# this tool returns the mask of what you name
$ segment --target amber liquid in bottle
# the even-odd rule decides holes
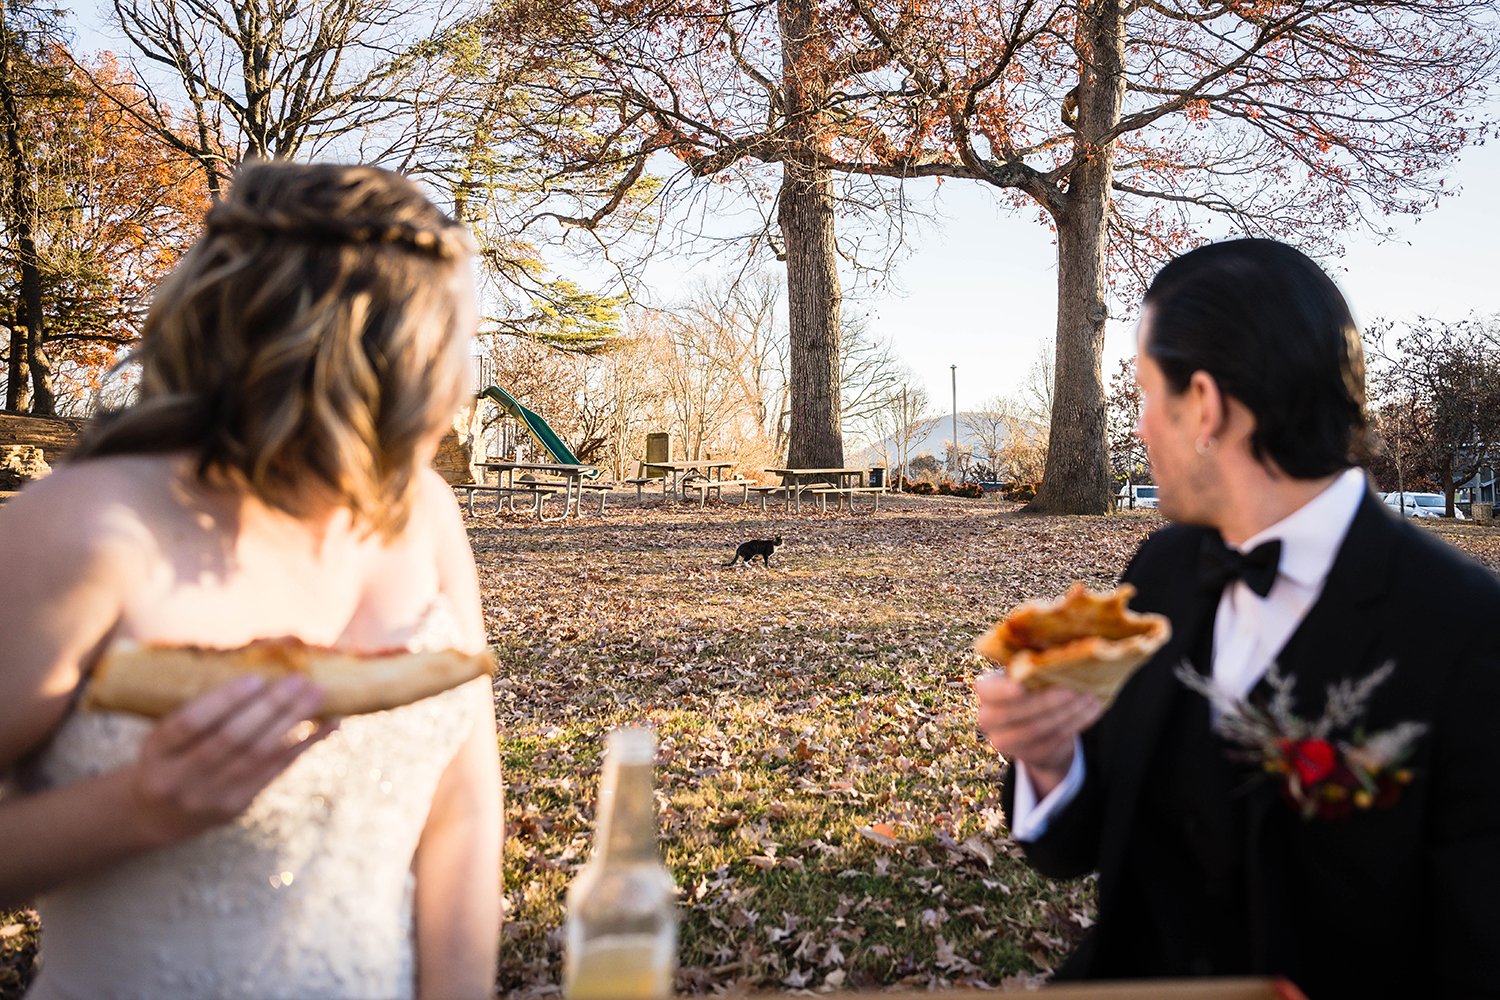
[[[567,892],[563,991],[568,1000],[656,1000],[671,996],[676,964],[677,918],[674,881],[662,861],[657,847],[653,771],[656,735],[647,728],[620,728],[608,735],[599,796],[594,852]]]

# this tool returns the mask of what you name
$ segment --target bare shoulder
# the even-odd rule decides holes
[[[465,536],[459,504],[452,488],[437,471],[430,469],[423,469],[412,485],[412,521],[407,530],[420,532],[434,543],[439,545]]]
[[[123,456],[63,464],[47,477],[29,484],[0,510],[0,548],[13,557],[32,552],[48,553],[53,558],[102,550],[122,552],[148,544],[147,521],[166,493],[173,468],[171,459],[155,456]]]
[[[413,487],[415,501],[414,508],[421,507],[430,513],[457,514],[459,507],[452,486],[434,469],[429,467],[421,470],[414,480]]]
[[[485,643],[476,566],[468,535],[453,490],[439,473],[424,469],[413,507],[413,518],[433,541],[432,550],[439,579],[439,587],[455,605],[470,646],[481,649]]]
[[[148,521],[153,497],[169,496],[167,464],[123,458],[64,464],[46,478],[29,485],[0,510],[0,550],[6,554],[7,571],[0,575],[0,632],[7,640],[0,648],[0,769],[38,745],[66,714],[70,693],[119,621],[124,606],[149,571],[155,546]]]
[[[0,575],[0,605],[10,604],[17,614],[49,612],[67,603],[72,596],[86,593],[97,607],[122,598],[161,558],[163,523],[175,508],[173,484],[177,460],[167,456],[122,456],[62,464],[46,478],[30,484],[0,510],[0,551],[5,552],[10,572]]]
[[[467,535],[458,502],[450,485],[434,470],[424,469],[413,484],[412,517],[407,530],[416,534],[440,554],[460,549],[467,557],[468,549]]]

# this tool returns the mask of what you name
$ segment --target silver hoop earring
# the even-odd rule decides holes
[[[1198,439],[1195,443],[1195,450],[1198,455],[1203,456],[1207,456],[1216,452],[1218,444],[1217,439],[1212,436]]]

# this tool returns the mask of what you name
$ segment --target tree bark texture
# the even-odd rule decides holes
[[[6,410],[17,413],[27,412],[30,407],[30,378],[29,367],[26,362],[26,333],[14,315],[10,319],[8,354],[7,379],[7,395],[3,405]]]
[[[1029,512],[1051,514],[1102,514],[1110,512],[1111,486],[1102,363],[1105,324],[1108,317],[1106,254],[1115,143],[1098,141],[1119,121],[1124,95],[1124,21],[1121,0],[1097,0],[1084,8],[1079,32],[1080,74],[1077,126],[1079,151],[1087,158],[1071,175],[1069,190],[1053,214],[1057,224],[1059,272],[1054,395],[1049,443],[1043,481]]]
[[[41,280],[34,232],[36,209],[32,163],[24,140],[15,83],[16,77],[15,38],[7,24],[0,20],[0,115],[3,119],[5,155],[9,161],[11,184],[8,224],[12,227],[20,285],[11,337],[10,393],[12,408],[43,416],[55,416],[55,398],[51,382],[51,367],[45,351]],[[30,376],[31,399],[25,401],[25,374]],[[19,354],[25,371],[18,371],[16,358]]]
[[[816,164],[815,153],[823,141],[829,94],[824,40],[820,38],[814,5],[808,0],[784,0],[778,6],[781,31],[787,143],[777,214],[785,250],[790,350],[790,421],[787,460],[788,467],[842,467],[841,387],[839,354],[841,293],[837,264],[833,182],[830,171]]]

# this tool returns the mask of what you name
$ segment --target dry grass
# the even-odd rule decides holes
[[[541,526],[523,515],[477,515],[469,524],[482,579],[487,625],[502,664],[496,700],[508,789],[502,989],[515,996],[547,994],[557,984],[562,893],[587,857],[602,735],[613,724],[649,721],[661,736],[660,794],[664,853],[682,891],[684,919],[679,987],[688,990],[878,985],[1015,984],[1035,978],[1065,952],[1093,912],[1089,883],[1044,883],[1029,872],[1001,831],[998,760],[975,740],[968,683],[979,664],[969,644],[998,614],[1022,598],[1054,595],[1074,579],[1109,585],[1157,519],[1147,511],[1104,518],[1033,519],[991,499],[899,498],[874,515],[762,514],[755,507],[615,503],[605,518]],[[0,997],[14,996],[34,943],[34,929],[11,915],[0,918]],[[1493,568],[1500,568],[1500,529],[1445,525],[1434,528]],[[740,541],[779,534],[787,540],[770,567],[721,568]]]
[[[992,501],[902,498],[875,515],[761,514],[756,508],[650,505],[559,527],[481,514],[472,525],[490,628],[502,660],[498,704],[510,794],[504,989],[542,993],[557,981],[562,891],[587,854],[600,737],[613,724],[644,721],[657,726],[665,749],[660,774],[664,851],[685,895],[681,987],[697,990],[835,985],[988,983],[1034,975],[1051,964],[1090,919],[1088,885],[1043,886],[1000,833],[999,762],[976,741],[969,699],[973,638],[1016,599],[1058,591],[1075,577],[1106,585],[1155,521],[1145,516],[1061,522],[1015,516],[1013,506]],[[721,567],[741,540],[780,534],[787,540],[770,567]]]

